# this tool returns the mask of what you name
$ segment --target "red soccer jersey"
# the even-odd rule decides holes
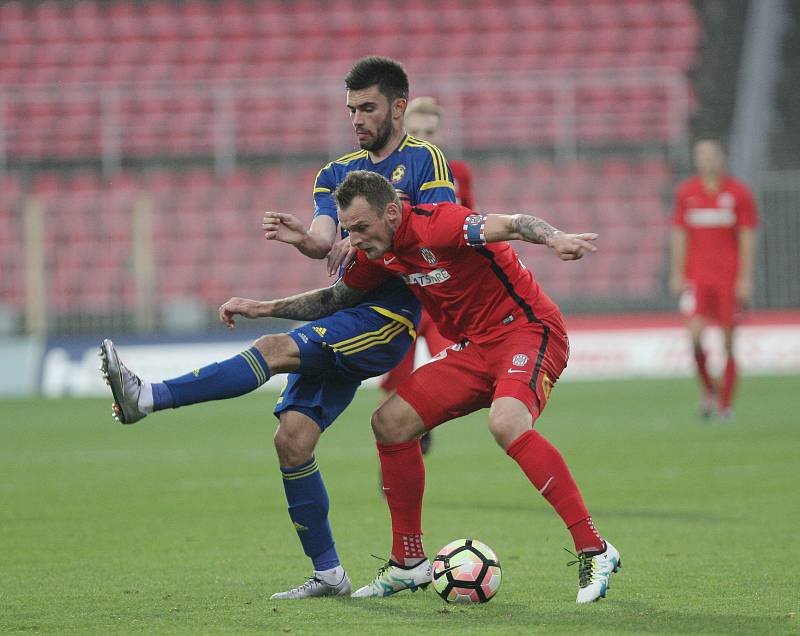
[[[736,279],[739,264],[738,247],[738,230],[743,227],[755,227],[758,222],[755,203],[749,189],[741,182],[729,176],[723,178],[718,192],[711,193],[706,191],[700,178],[696,176],[683,182],[676,192],[674,225],[685,229],[687,236],[687,249],[684,275],[688,280],[702,284],[732,285]]]
[[[485,244],[483,229],[486,217],[457,204],[441,203],[415,206],[404,205],[402,220],[395,234],[392,250],[379,259],[370,260],[359,250],[354,261],[344,274],[344,283],[354,289],[371,290],[392,276],[401,276],[426,309],[444,337],[457,342],[465,338],[478,343],[492,340],[507,331],[531,322],[543,321],[559,313],[557,305],[544,293],[531,273],[521,262],[508,242]]]
[[[472,190],[472,174],[469,165],[462,161],[452,160],[448,162],[451,170],[451,174],[455,187],[457,203],[471,209],[475,210],[475,202]]]

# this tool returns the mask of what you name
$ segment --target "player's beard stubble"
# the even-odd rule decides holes
[[[392,116],[390,111],[377,129],[375,138],[373,142],[365,141],[358,143],[362,149],[372,152],[379,152],[384,148],[392,132]]]

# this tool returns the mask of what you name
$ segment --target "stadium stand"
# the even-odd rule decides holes
[[[344,114],[341,79],[355,58],[376,52],[403,60],[417,91],[439,96],[454,127],[453,143],[472,163],[481,210],[539,213],[562,227],[598,231],[606,239],[597,258],[565,268],[533,246],[520,246],[523,257],[558,301],[620,301],[630,307],[662,294],[667,189],[673,180],[667,152],[685,146],[692,100],[684,75],[696,64],[701,24],[690,0],[600,0],[590,3],[575,0],[440,2],[434,16],[425,0],[403,2],[403,25],[397,25],[397,6],[388,0],[368,0],[357,8],[344,0],[252,1],[240,0],[0,2],[0,171],[0,303],[22,314],[26,304],[24,210],[36,200],[44,209],[48,310],[54,316],[131,314],[140,298],[134,274],[133,210],[151,210],[155,303],[189,299],[210,310],[231,295],[281,295],[329,283],[320,264],[300,257],[289,246],[266,245],[259,230],[262,211],[273,208],[311,215],[311,185],[324,157],[347,151],[353,141]]]
[[[151,211],[157,301],[161,303],[181,298],[196,298],[212,308],[233,294],[247,296],[280,296],[327,283],[320,263],[296,256],[289,247],[264,241],[259,228],[264,209],[292,210],[307,217],[312,204],[307,190],[294,184],[311,184],[318,164],[296,165],[236,170],[222,177],[207,168],[192,168],[177,172],[172,168],[143,172],[123,171],[106,180],[90,169],[67,173],[52,171],[38,173],[27,194],[42,203],[47,221],[45,239],[49,277],[48,295],[56,312],[68,314],[89,309],[98,313],[131,310],[135,299],[131,260],[134,206],[144,203]],[[665,216],[662,194],[670,179],[669,166],[661,160],[633,161],[610,159],[598,164],[580,161],[558,168],[548,161],[514,164],[498,159],[475,166],[476,186],[485,210],[538,213],[565,228],[597,231],[609,239],[591,264],[566,267],[535,246],[520,244],[520,253],[556,298],[616,295],[622,298],[648,297],[658,287],[663,258],[662,249]],[[11,175],[4,178],[0,239],[3,256],[2,297],[21,309],[24,302],[24,259],[20,258],[21,204],[25,192],[20,180]]]
[[[0,40],[5,42],[0,74],[6,106],[3,120],[7,156],[20,160],[75,159],[97,156],[104,144],[118,144],[121,156],[142,157],[207,153],[215,141],[219,119],[226,120],[238,153],[316,152],[327,123],[317,113],[329,111],[331,103],[310,92],[287,107],[285,94],[264,88],[266,78],[312,87],[333,68],[345,70],[353,58],[377,51],[403,59],[413,77],[496,74],[511,78],[537,73],[583,72],[574,100],[578,139],[595,142],[664,140],[674,133],[668,110],[668,84],[648,84],[647,76],[631,86],[610,86],[592,75],[604,69],[615,69],[614,75],[646,69],[687,71],[696,55],[699,27],[695,12],[686,0],[647,3],[639,0],[584,2],[554,0],[550,3],[508,2],[443,3],[433,17],[428,5],[418,0],[404,5],[402,30],[414,32],[414,46],[398,36],[395,5],[384,0],[369,0],[356,10],[349,3],[312,0],[289,3],[236,0],[171,2],[157,0],[139,5],[122,2],[4,2],[0,8]],[[465,147],[544,144],[558,135],[561,85],[540,85],[523,89],[488,90],[477,80],[461,101]],[[487,122],[505,121],[501,129]]]

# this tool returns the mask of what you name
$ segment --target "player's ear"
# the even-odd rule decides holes
[[[393,113],[394,118],[404,118],[404,116],[408,102],[406,98],[401,97],[394,100],[392,105]]]
[[[390,223],[394,224],[400,216],[400,208],[396,202],[389,202],[387,206],[384,211],[384,216]]]

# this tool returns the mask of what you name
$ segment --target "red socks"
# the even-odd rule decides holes
[[[573,538],[577,551],[603,550],[603,540],[595,529],[585,504],[564,460],[556,448],[534,430],[530,430],[516,439],[506,451],[517,462],[533,484],[562,518]],[[383,479],[384,489],[392,520],[393,541],[391,559],[401,565],[411,565],[425,556],[422,542],[421,515],[425,476],[425,470],[418,440],[394,444],[377,444]]]
[[[554,508],[564,522],[571,534],[577,551],[597,550],[602,552],[605,543],[595,529],[588,511],[566,464],[558,450],[535,430],[530,430],[518,437],[507,449],[507,454],[517,462],[534,486]]]
[[[711,394],[716,393],[716,387],[708,372],[706,362],[706,355],[702,348],[696,348],[694,351],[694,356],[699,377],[706,393]]]
[[[730,355],[727,360],[723,376],[722,390],[720,396],[720,406],[722,409],[726,409],[730,408],[733,394],[737,378],[737,371],[734,357]]]
[[[415,440],[394,444],[377,444],[383,480],[383,488],[391,514],[393,538],[391,557],[399,565],[411,565],[425,557],[422,541],[421,520],[422,503],[425,483],[425,470],[419,440]]]
[[[733,355],[729,355],[726,364],[723,374],[719,399],[719,404],[721,409],[726,409],[730,408],[737,377],[736,363]],[[707,394],[712,394],[716,392],[716,387],[708,372],[706,365],[706,357],[703,349],[695,349],[694,354],[696,364],[699,376],[704,389]]]

